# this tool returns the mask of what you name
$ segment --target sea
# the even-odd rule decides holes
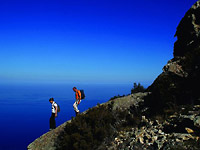
[[[75,85],[71,84],[5,84],[0,86],[0,130],[1,128],[0,137],[0,150],[27,150],[27,146],[37,138],[49,131],[49,119],[51,115],[51,105],[49,102],[49,98],[53,97],[56,103],[60,105],[61,110],[58,115],[56,119],[56,126],[58,126],[74,117],[75,113],[73,109],[73,104],[75,100],[75,94],[72,89]],[[120,95],[127,95],[131,93],[131,89],[133,86],[133,84],[80,84],[75,86],[79,89],[83,89],[85,93],[86,97],[80,104],[78,107],[81,113],[82,112],[99,104],[109,101],[108,100],[112,97]]]

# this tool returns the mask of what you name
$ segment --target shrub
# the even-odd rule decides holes
[[[120,96],[118,93],[118,96],[111,97],[110,100],[115,100],[113,99],[124,97],[125,95]]]
[[[133,88],[131,90],[131,94],[132,94],[140,92],[144,92],[145,90],[145,89],[139,82],[138,84],[134,83]]]
[[[113,111],[114,100],[107,105],[99,105],[96,107],[89,109],[87,113],[82,115],[82,114],[74,118],[72,118],[71,123],[66,124],[66,126],[63,133],[60,134],[55,145],[57,150],[91,150],[99,148],[100,146],[103,147],[105,143],[110,143],[108,142],[114,140],[114,136],[118,133],[118,131],[129,126],[133,127],[134,126],[140,121],[140,117],[136,116],[134,115],[136,114],[130,114],[129,109],[123,110],[119,110]]]
[[[73,150],[83,150],[88,149],[86,150],[94,149],[94,147],[96,147],[101,144],[104,139],[105,138],[111,136],[113,132],[112,124],[113,125],[115,121],[114,117],[112,113],[109,109],[108,106],[104,106],[102,105],[91,109],[89,109],[88,113],[83,115],[80,115],[72,119],[71,123],[70,123],[66,125],[64,133],[61,134],[59,138],[59,142],[57,144],[57,149],[62,150],[68,149]]]

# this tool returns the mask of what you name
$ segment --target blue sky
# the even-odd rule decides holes
[[[186,12],[196,1],[194,0],[145,0],[141,1],[129,0],[36,0],[5,0],[0,0],[0,83],[11,83],[46,82],[51,83],[55,82],[68,83],[129,83],[138,82],[146,84],[151,84],[162,71],[162,67],[173,57],[173,45],[176,40],[174,36],[178,24]]]

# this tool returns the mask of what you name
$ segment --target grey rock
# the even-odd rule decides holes
[[[200,127],[200,116],[196,116],[194,119],[194,125],[198,127]]]

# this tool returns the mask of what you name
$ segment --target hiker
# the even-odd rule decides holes
[[[52,105],[52,114],[49,121],[50,125],[50,130],[57,128],[56,127],[55,117],[57,117],[58,105],[55,103],[54,98],[50,98],[49,101]]]
[[[73,91],[75,92],[75,99],[76,99],[74,104],[73,105],[74,110],[76,114],[76,117],[79,113],[78,106],[80,104],[81,100],[81,94],[80,90],[79,90],[75,87],[73,87]]]

